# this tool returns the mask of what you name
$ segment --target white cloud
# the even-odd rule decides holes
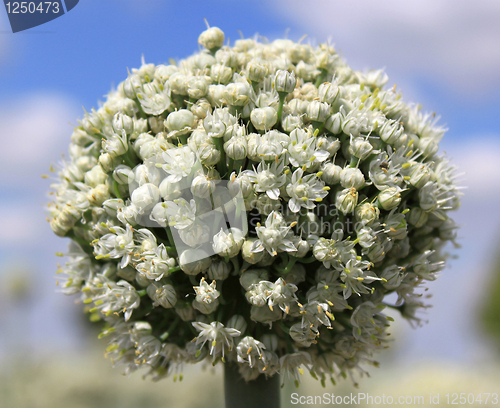
[[[475,200],[484,200],[487,194],[489,201],[493,197],[500,197],[500,135],[490,136],[477,136],[464,143],[453,143],[452,141],[446,142],[441,145],[458,169],[458,173],[465,173],[460,177],[459,184],[467,187],[464,193],[468,199]]]
[[[13,180],[20,176],[32,175],[36,172],[38,178],[42,172],[46,172],[51,162],[59,159],[62,153],[67,151],[73,127],[77,124],[78,110],[73,102],[68,100],[61,96],[36,94],[23,97],[0,107],[0,138],[2,142],[2,148],[0,152],[0,174]]]
[[[40,238],[44,231],[49,231],[50,229],[43,214],[43,209],[41,205],[36,208],[28,202],[22,203],[18,201],[14,203],[4,204],[0,205],[0,213],[2,221],[2,227],[0,230],[0,243],[1,247],[10,246],[33,244]]]
[[[306,2],[299,0],[274,0],[271,5],[303,28],[311,37],[321,41],[331,38],[350,64],[358,69],[388,67],[392,79],[396,78],[398,84],[408,76],[425,74],[436,76],[440,81],[460,92],[482,95],[500,85],[500,46],[500,2],[496,0],[477,0],[473,2],[466,0],[378,0],[339,1],[335,0],[313,0]]]

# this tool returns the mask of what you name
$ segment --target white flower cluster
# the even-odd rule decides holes
[[[383,90],[389,78],[381,71],[354,72],[328,43],[316,47],[287,40],[260,42],[250,39],[237,40],[233,47],[224,46],[224,32],[213,26],[198,37],[205,50],[171,65],[144,64],[120,83],[98,110],[86,113],[71,137],[69,159],[62,164],[49,208],[51,229],[58,235],[72,239],[67,263],[59,269],[66,274],[62,292],[79,295],[92,319],[106,322],[102,335],[111,338],[107,353],[114,361],[126,363],[128,372],[146,365],[155,379],[178,374],[184,363],[236,361],[245,380],[282,373],[298,379],[305,366],[320,381],[362,371],[361,364],[372,362],[373,351],[386,346],[390,319],[381,312],[388,306],[413,322],[421,322],[416,313],[422,306],[422,284],[435,278],[445,264],[441,249],[447,241],[455,242],[457,227],[448,214],[459,206],[459,190],[454,183],[454,168],[438,151],[438,144],[445,131],[433,117],[402,101],[395,88]],[[395,293],[398,300],[392,305],[385,296]],[[244,223],[234,224],[243,215]]]

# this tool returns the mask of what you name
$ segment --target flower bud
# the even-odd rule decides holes
[[[419,228],[423,226],[427,223],[428,218],[428,214],[423,210],[419,207],[412,207],[407,217],[409,223],[413,225],[417,228]]]
[[[293,257],[294,256],[298,258],[301,258],[305,257],[308,253],[310,249],[310,244],[306,241],[301,239],[300,241],[294,242],[294,246],[297,248],[297,252],[293,253]],[[292,281],[289,283],[293,283],[297,284],[297,282],[292,282]],[[296,269],[292,268],[292,272]],[[287,277],[286,281],[288,282],[289,280]],[[298,266],[300,265],[295,265]]]
[[[243,335],[247,328],[247,324],[243,316],[235,314],[227,322],[226,327],[229,328],[235,329],[239,331],[241,336]]]
[[[75,224],[81,217],[80,213],[74,206],[68,205],[69,206],[64,206],[63,210],[60,212],[50,221],[50,225],[55,234],[59,236],[65,236],[66,234]]]
[[[230,193],[234,196],[236,196],[241,193],[242,197],[247,198],[253,193],[253,185],[249,178],[247,174],[241,173],[236,176],[236,172],[233,172],[230,177],[228,182],[227,187]]]
[[[224,280],[228,277],[231,270],[230,264],[222,260],[217,260],[219,261],[213,261],[209,268],[208,269],[208,278],[211,280]]]
[[[275,75],[272,85],[275,90],[279,93],[292,93],[295,88],[297,82],[294,72],[291,73],[287,71],[282,70],[278,70]]]
[[[381,127],[379,130],[380,138],[386,143],[391,144],[395,144],[399,139],[402,135],[404,130],[400,123],[394,120],[387,120]]]
[[[124,224],[129,224],[133,226],[137,225],[138,219],[140,215],[140,213],[139,215],[140,209],[135,206],[134,204],[130,204],[130,205],[119,208],[117,214],[117,218]]]
[[[207,315],[214,312],[218,308],[219,304],[219,300],[217,299],[209,303],[199,302],[195,299],[192,304],[192,307],[202,313]]]
[[[133,171],[128,166],[124,165],[119,165],[114,169],[113,174],[113,179],[119,184],[123,185],[127,185],[132,182],[134,181],[135,177]]]
[[[114,115],[112,124],[113,128],[116,133],[121,134],[122,130],[124,130],[126,134],[132,134],[134,130],[134,123],[133,119],[129,116],[121,113],[119,112]]]
[[[153,307],[161,306],[165,308],[170,308],[174,307],[177,301],[177,297],[176,292],[173,286],[169,284],[162,285],[156,282],[154,282],[147,287],[147,293],[149,297],[153,300]]]
[[[423,187],[431,178],[431,171],[428,165],[422,164],[418,164],[413,166],[413,170],[410,176],[410,183],[414,186],[419,189]]]
[[[182,241],[187,245],[191,247],[196,247],[203,244],[208,243],[212,238],[212,232],[209,226],[198,221],[185,228],[178,230],[179,235]]]
[[[365,203],[358,205],[355,210],[355,216],[357,220],[363,223],[368,226],[378,219],[380,214],[380,210],[375,206],[370,203],[365,202]]]
[[[248,149],[246,137],[239,136],[241,137],[233,137],[224,143],[224,149],[228,157],[234,160],[241,160],[246,158]]]
[[[198,157],[201,162],[206,166],[214,166],[220,161],[221,153],[215,146],[212,142],[208,142],[200,145],[197,150]]]
[[[280,308],[276,307],[272,310],[266,306],[259,307],[259,306],[252,305],[250,315],[251,320],[265,324],[270,324],[275,321],[282,319],[282,312]]]
[[[232,79],[233,75],[233,71],[230,67],[219,64],[215,64],[211,66],[210,72],[210,76],[213,81],[218,84],[222,84],[225,85]]]
[[[164,84],[170,77],[170,76],[179,71],[178,67],[174,65],[166,65],[160,64],[162,65],[157,65],[155,69],[154,78],[158,80],[160,83]]]
[[[439,148],[438,144],[431,138],[421,138],[418,145],[419,150],[422,154],[424,157],[429,158],[433,157],[437,152]]]
[[[281,207],[281,204],[279,200],[275,200],[270,198],[267,194],[259,194],[255,203],[254,202],[255,206],[256,207],[260,214],[267,215],[274,211],[279,211]]]
[[[378,197],[378,201],[381,207],[385,210],[389,211],[396,207],[400,204],[401,200],[400,188],[396,187],[388,187],[379,193]]]
[[[219,177],[215,177],[214,174],[199,174],[201,175],[196,176],[192,181],[190,190],[192,194],[196,197],[203,198],[208,198],[214,193],[217,186],[218,180],[219,182]],[[215,169],[209,172],[214,173]]]
[[[266,281],[269,276],[265,269],[249,269],[244,271],[241,275],[239,280],[242,287],[247,291],[251,289],[252,285],[257,284],[262,281]]]
[[[326,184],[333,185],[340,183],[340,176],[343,169],[339,166],[331,162],[323,162],[320,168],[322,173],[320,177]]]
[[[116,198],[114,199],[109,199],[103,202],[102,206],[108,215],[112,216],[116,216],[117,214],[118,209],[123,207],[125,202],[121,199]]]
[[[169,131],[169,136],[176,136],[183,135],[191,131],[191,129],[194,123],[194,116],[192,112],[186,109],[181,109],[181,110],[170,113],[164,123],[166,127]]]
[[[101,153],[99,157],[99,164],[104,172],[111,172],[121,160],[120,158],[115,156],[108,153]]]
[[[120,156],[124,154],[128,151],[128,147],[127,135],[123,129],[120,134],[114,134],[110,135],[107,139],[103,139],[101,144],[103,151],[110,154],[113,157]]]
[[[195,119],[204,119],[207,115],[207,114],[212,112],[212,107],[208,100],[204,98],[203,98],[196,100],[196,103],[191,106],[191,112],[195,115]]]
[[[160,182],[162,177],[159,170],[154,166],[150,165],[143,165],[145,164],[137,166],[134,170],[134,178],[137,183],[141,186],[145,184],[149,183],[153,184],[157,186]]]
[[[188,77],[186,82],[187,84],[187,92],[189,97],[195,99],[199,99],[205,96],[208,92],[209,83],[205,77],[201,76],[191,76],[193,77]]]
[[[266,107],[264,108],[257,108],[252,111],[250,117],[252,123],[256,129],[261,130],[268,130],[272,128],[276,124],[277,120],[277,112],[271,107]]]
[[[86,196],[87,199],[91,205],[100,206],[105,201],[110,198],[110,193],[108,187],[104,184],[100,184],[88,191],[88,192]]]
[[[247,64],[247,66],[248,78],[253,82],[259,83],[259,82],[263,81],[266,74],[267,74],[268,70],[266,66],[260,63],[253,60]]]
[[[325,128],[335,135],[342,133],[342,128],[343,116],[341,112],[338,112],[328,117],[325,123]]]
[[[357,205],[358,199],[358,191],[354,188],[347,188],[338,192],[336,196],[336,208],[344,214],[352,213]]]
[[[359,190],[365,185],[365,181],[363,173],[357,168],[346,167],[341,171],[340,176],[340,183],[345,189],[352,188]]]
[[[187,95],[187,85],[188,85],[187,81],[187,77],[179,72],[176,72],[171,75],[168,81],[171,91],[179,95]]]
[[[148,123],[151,130],[154,134],[157,134],[162,132],[165,130],[164,119],[161,117],[152,116],[148,118]]]
[[[214,52],[223,46],[225,37],[223,31],[217,27],[211,27],[201,33],[198,39],[198,43],[210,51]]]
[[[226,85],[225,90],[224,96],[227,104],[234,106],[242,106],[246,105],[249,101],[252,94],[252,88],[250,84],[245,80],[232,83]]]
[[[288,115],[283,118],[282,119],[281,124],[282,122],[282,127],[284,131],[289,133],[298,128],[302,127],[303,124],[301,118],[298,116],[292,115]]]
[[[337,84],[333,83],[325,82],[319,86],[318,91],[320,101],[326,103],[330,105],[334,105],[342,95],[341,89]]]
[[[254,238],[247,238],[243,244],[242,247],[241,252],[243,259],[247,262],[251,264],[256,264],[261,261],[264,257],[265,251],[259,252],[252,252],[252,250],[254,243],[256,239]]]
[[[124,81],[123,86],[123,90],[127,98],[134,99],[137,97],[137,91],[141,89],[142,89],[142,81],[139,75],[133,74],[134,75],[129,75],[127,79]]]
[[[148,122],[146,119],[142,118],[133,118],[133,132],[130,137],[131,140],[135,140],[141,133],[147,133],[149,129]]]
[[[178,314],[182,321],[193,321],[195,318],[195,311],[193,308],[191,304],[187,303],[181,304],[181,302],[177,302],[175,308],[175,312]]]
[[[366,138],[360,137],[355,137],[351,142],[349,146],[349,152],[351,155],[363,160],[369,157],[372,153],[373,147],[370,143]]]
[[[159,190],[157,186],[151,183],[146,183],[139,187],[134,190],[131,195],[131,202],[139,209],[140,213],[151,210],[159,200],[160,195]]]
[[[167,179],[169,178],[164,178],[166,179],[163,179],[159,186],[159,192],[161,197],[166,201],[171,201],[175,199],[180,197],[182,194],[181,190],[180,183],[176,182],[172,182]]]
[[[317,100],[313,100],[308,106],[306,112],[307,116],[310,121],[324,123],[330,115],[330,107],[327,103],[323,103]]]
[[[391,265],[383,270],[380,277],[386,280],[381,282],[385,289],[391,290],[396,289],[400,286],[403,279],[405,275],[402,272],[400,267],[396,265]]]
[[[227,257],[232,258],[238,254],[243,244],[244,240],[244,235],[242,231],[237,228],[229,228],[226,233],[221,227],[221,231],[213,236],[213,248],[214,252],[218,254],[222,257]]]
[[[458,227],[455,222],[451,219],[447,218],[442,225],[438,228],[439,232],[439,237],[443,240],[447,240],[452,241],[456,240],[457,236],[457,231]]]
[[[86,172],[84,178],[85,184],[90,185],[88,186],[94,187],[98,185],[99,184],[104,184],[108,178],[107,174],[103,172],[101,166],[97,165],[90,170]]]
[[[206,252],[200,249],[187,249],[180,254],[179,261],[179,266],[181,267],[182,271],[189,275],[197,275],[198,273],[206,271],[211,264],[212,260]]]
[[[315,214],[311,212],[308,212],[304,215],[300,216],[298,223],[298,227],[300,232],[301,232],[301,236],[306,237],[310,235],[314,235],[321,236],[324,231],[324,225],[320,218]]]

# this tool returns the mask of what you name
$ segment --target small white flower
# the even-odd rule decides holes
[[[110,233],[103,236],[94,244],[94,250],[97,259],[108,258],[116,259],[117,258],[121,258],[120,267],[123,268],[130,263],[135,247],[133,236],[133,230],[131,225],[127,224],[125,229],[120,227],[109,227]]]
[[[114,133],[110,135],[107,139],[102,139],[102,149],[113,157],[120,156],[124,154],[128,151],[128,140],[126,132],[122,129],[120,133]]]
[[[188,176],[193,170],[196,160],[196,156],[192,150],[187,146],[180,147],[169,149],[162,153],[162,157],[165,162],[161,167],[161,168],[170,175],[166,179],[173,183],[177,182]]]
[[[180,109],[182,110],[171,112],[165,121],[165,126],[169,131],[168,138],[180,136],[190,132],[194,122],[194,116],[192,112],[186,109]]]
[[[227,232],[221,228],[220,232],[214,235],[212,245],[214,252],[218,254],[222,257],[227,257],[232,258],[238,254],[243,244],[244,240],[244,236],[243,232],[239,228],[228,228]]]
[[[175,290],[173,286],[169,284],[161,285],[154,282],[147,287],[147,293],[149,297],[153,300],[153,307],[156,307],[160,305],[165,308],[170,308],[174,307],[177,301],[177,298]]]
[[[299,212],[302,207],[309,209],[314,209],[316,205],[315,203],[322,201],[323,198],[327,196],[329,187],[325,187],[324,183],[317,178],[316,174],[309,174],[303,177],[304,172],[300,167],[294,171],[290,182],[285,189],[290,197],[288,204],[290,211],[295,212],[293,213]]]
[[[268,216],[264,226],[257,225],[256,230],[258,238],[253,244],[252,252],[260,252],[265,249],[270,255],[275,256],[277,255],[278,251],[292,252],[297,250],[291,241],[287,237],[290,228],[280,213],[273,211]]]
[[[328,159],[329,155],[327,151],[319,149],[317,146],[317,139],[311,133],[301,129],[294,129],[290,134],[290,143],[287,149],[290,155],[289,160],[292,165],[296,167],[301,167],[305,166],[306,169],[317,163],[320,163]]]
[[[277,113],[275,109],[271,107],[266,107],[262,108],[255,108],[251,113],[250,118],[253,125],[256,129],[261,130],[268,130],[272,128],[276,124],[277,120]]]
[[[145,84],[136,90],[137,97],[145,113],[152,115],[160,115],[166,110],[167,110],[171,103],[170,92],[170,88],[154,80],[153,82]]]
[[[245,363],[252,367],[255,365],[256,361],[263,358],[263,350],[266,348],[264,344],[250,336],[246,336],[238,343],[237,348],[237,361],[240,363]]]
[[[154,207],[159,200],[160,196],[159,190],[157,186],[151,183],[146,183],[139,187],[134,190],[131,195],[131,201],[134,206],[139,210],[139,215],[150,210]]]
[[[198,322],[193,322],[192,325],[201,333],[195,338],[197,347],[198,345],[201,350],[208,340],[209,344],[210,354],[213,356],[213,362],[220,355],[223,361],[224,361],[226,347],[230,352],[232,349],[234,344],[233,337],[236,337],[240,335],[240,331],[235,329],[227,328],[220,322],[214,321],[209,324]]]
[[[286,181],[286,176],[284,173],[284,160],[272,162],[271,164],[263,162],[259,163],[257,169],[244,171],[243,174],[246,175],[251,182],[255,183],[255,192],[265,192],[272,200],[278,200],[280,193],[280,187],[282,187]]]

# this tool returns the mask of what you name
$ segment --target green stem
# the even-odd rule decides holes
[[[297,258],[297,262],[304,263],[306,264],[311,263],[318,260],[313,256],[306,258]]]
[[[116,198],[120,199],[124,200],[123,199],[119,191],[119,189],[118,184],[116,180],[113,180],[113,191],[115,195]]]
[[[86,253],[91,254],[92,252],[91,248],[90,247],[90,243],[84,239],[76,236],[75,231],[71,230],[67,232],[65,236],[71,239],[80,245],[82,248]]]
[[[352,168],[358,167],[357,166],[360,160],[359,158],[351,155],[350,163],[349,167]]]
[[[233,265],[235,271],[239,272],[240,270],[239,262],[238,258],[240,257],[236,256],[234,258],[233,256],[230,260]]]
[[[323,82],[326,77],[327,73],[328,72],[324,69],[321,69],[321,73],[320,74],[317,78],[315,84],[316,88],[320,88],[319,87]]]
[[[217,169],[222,177],[226,176],[227,170],[226,160],[224,148],[223,146],[224,142],[223,138],[212,138],[213,141],[216,147],[219,151],[221,155],[220,159],[216,166],[217,166]]]
[[[128,166],[132,169],[136,166],[135,162],[133,160],[130,155],[128,149],[127,152],[121,156],[124,161],[127,165]]]
[[[180,318],[178,315],[170,326],[168,330],[160,336],[161,341],[165,341],[173,331],[176,327],[180,320]]]
[[[287,95],[287,93],[283,92],[279,92],[279,105],[277,113],[277,123],[280,123],[281,118],[282,114],[284,101]]]
[[[234,163],[233,170],[238,174],[240,173],[241,167],[242,169],[243,160],[235,160]]]
[[[254,380],[246,382],[239,373],[238,368],[238,364],[234,362],[229,362],[224,365],[224,382],[225,408],[280,408],[280,377],[276,374],[268,379],[263,373]]]
[[[168,227],[165,227],[165,230],[167,234],[170,245],[170,248],[176,251],[177,251],[176,248],[175,243],[170,227],[166,226]]]

